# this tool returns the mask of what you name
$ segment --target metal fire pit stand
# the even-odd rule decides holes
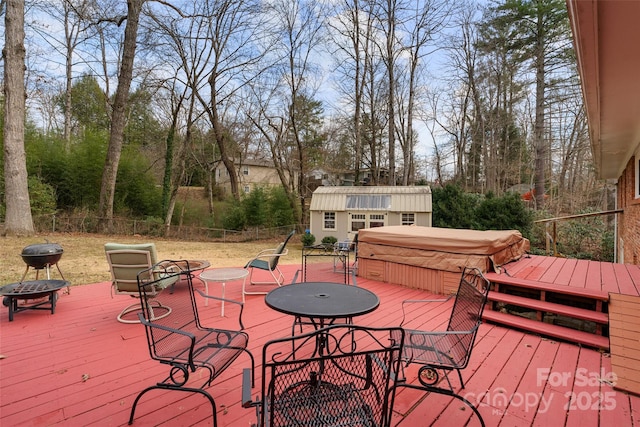
[[[55,310],[57,298],[57,291],[70,285],[69,282],[62,280],[36,280],[9,284],[0,288],[0,295],[4,296],[3,302],[9,309],[9,321],[13,321],[13,317],[14,313],[31,309],[34,310],[50,310],[51,314],[55,314]],[[33,303],[18,304],[19,300],[39,299],[47,296],[47,300]]]

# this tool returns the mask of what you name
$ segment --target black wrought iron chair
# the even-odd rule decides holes
[[[238,330],[207,327],[201,323],[196,300],[188,261],[181,261],[162,261],[150,268],[151,272],[143,269],[138,275],[138,283],[142,308],[139,318],[145,329],[151,358],[170,366],[169,375],[163,381],[146,388],[138,394],[131,409],[129,424],[133,423],[136,406],[143,395],[150,390],[159,389],[182,391],[201,394],[210,401],[213,411],[213,427],[217,426],[216,407],[214,398],[204,389],[243,353],[248,354],[251,364],[250,371],[253,382],[254,358],[247,348],[249,336],[243,331],[242,315],[243,303],[232,300],[225,299],[225,303],[238,305],[237,318],[239,326]],[[153,293],[156,281],[176,278],[187,282],[187,289],[182,287],[174,292]],[[154,300],[158,300],[164,305],[171,307],[171,313],[163,317],[155,317],[153,311],[155,305]],[[192,381],[198,383],[194,385],[189,384],[190,374],[201,368],[204,373]],[[224,299],[206,295],[197,288],[198,293],[204,297],[219,300]]]
[[[476,406],[455,391],[448,375],[451,371],[457,371],[462,389],[464,384],[461,372],[468,365],[486,301],[490,284],[478,269],[465,268],[462,274],[451,313],[447,328],[443,331],[423,331],[404,327],[406,339],[402,355],[403,362],[407,365],[414,363],[422,365],[419,369],[418,376],[419,384],[409,384],[404,376],[398,385],[448,395],[460,400],[470,407],[478,417],[484,427],[484,422]],[[441,300],[407,300],[403,302],[403,316],[402,327],[406,321],[406,308],[409,304],[445,301]]]
[[[404,336],[402,328],[372,328],[350,325],[334,325],[305,334],[268,341],[263,348],[262,389],[256,401],[251,399],[250,370],[243,371],[243,408],[256,407],[257,426],[296,426],[300,427],[329,426],[359,426],[390,427],[395,395],[395,387],[400,368],[400,359]],[[353,335],[357,340],[357,349],[352,347],[351,342]]]
[[[245,265],[245,268],[250,269],[249,283],[252,285],[262,285],[266,284],[271,285],[276,285],[280,286],[284,281],[284,275],[278,266],[280,258],[288,254],[288,250],[286,246],[288,242],[295,233],[295,230],[292,230],[281,244],[277,247],[273,249],[267,249],[260,252]],[[270,280],[257,280],[253,277],[255,269],[262,270],[268,272],[270,276]],[[246,294],[264,294],[267,292],[260,292],[242,291]]]

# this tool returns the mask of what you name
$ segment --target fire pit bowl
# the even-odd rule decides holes
[[[36,269],[43,269],[48,266],[55,265],[61,258],[63,253],[63,249],[59,244],[53,243],[46,243],[42,244],[33,244],[25,247],[22,251],[21,256],[24,262],[29,266]]]
[[[9,321],[13,321],[14,313],[26,310],[50,310],[51,314],[55,314],[56,302],[58,297],[56,292],[61,288],[70,286],[69,282],[62,280],[36,280],[34,281],[29,281],[13,283],[0,287],[0,295],[4,296],[3,300],[3,304],[9,308]],[[19,304],[19,300],[36,300],[35,302]],[[48,298],[42,302],[37,300],[47,296]]]

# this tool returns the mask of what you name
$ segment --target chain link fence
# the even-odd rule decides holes
[[[287,234],[297,226],[294,225],[271,228],[254,228],[240,231],[211,228],[172,225],[168,227],[156,219],[145,220],[124,218],[112,218],[111,234],[122,235],[139,235],[189,241],[243,242],[269,239],[279,237]],[[41,233],[99,233],[99,218],[91,215],[57,215],[38,215],[33,218],[35,230]]]

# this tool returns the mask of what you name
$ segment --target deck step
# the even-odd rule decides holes
[[[513,305],[520,307],[527,308],[542,312],[549,312],[566,316],[576,319],[591,321],[604,325],[608,325],[608,314],[602,312],[565,305],[534,299],[513,295],[492,291],[488,293],[488,300]]]
[[[484,310],[483,315],[483,319],[487,321],[527,331],[568,341],[600,349],[609,349],[609,341],[608,337],[597,335],[590,333],[529,319],[518,316],[490,310]]]
[[[503,284],[515,287],[537,290],[575,296],[600,301],[607,302],[609,299],[609,293],[601,290],[599,290],[573,287],[542,282],[514,277],[509,276],[505,274],[499,274],[491,272],[486,274],[486,278],[493,284]]]

